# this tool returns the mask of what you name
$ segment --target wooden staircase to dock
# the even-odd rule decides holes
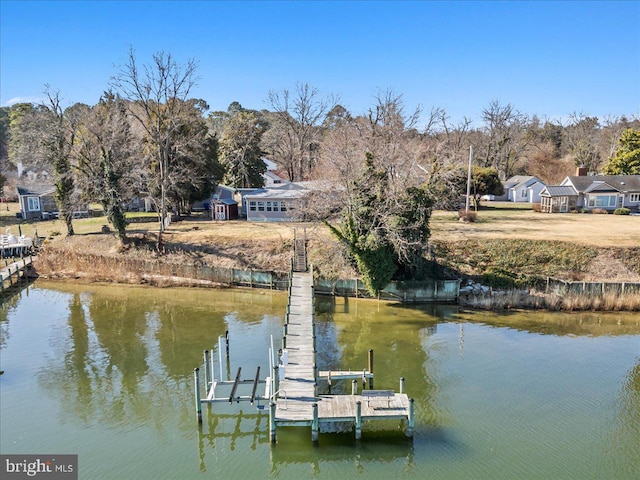
[[[293,269],[294,272],[306,272],[307,270],[306,238],[306,232],[303,237],[299,238],[295,233],[294,236],[294,246]]]

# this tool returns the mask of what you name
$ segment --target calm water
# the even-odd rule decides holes
[[[360,478],[509,479],[640,479],[640,315],[460,313],[455,307],[406,308],[374,301],[318,299],[319,369],[366,369],[368,349],[374,349],[375,388],[398,389],[399,376],[405,376],[408,394],[415,399],[417,416],[414,440],[407,439],[396,422],[366,425],[361,442],[356,442],[351,432],[321,434],[318,448],[311,443],[309,429],[278,429],[278,445],[268,443],[268,416],[255,406],[216,404],[200,430],[195,421],[192,372],[202,361],[202,350],[216,346],[218,336],[230,331],[230,368],[222,371],[233,376],[240,365],[245,378],[252,378],[258,365],[266,372],[271,335],[280,343],[286,296],[278,292],[69,285],[39,281],[5,303],[0,310],[0,412],[0,449],[1,453],[79,454],[80,479],[186,479],[197,478],[246,479]]]

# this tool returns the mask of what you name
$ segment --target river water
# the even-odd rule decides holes
[[[396,420],[366,425],[360,442],[350,432],[322,433],[317,447],[312,444],[309,428],[280,428],[276,446],[268,441],[268,416],[262,406],[217,404],[204,410],[204,424],[198,428],[194,409],[193,369],[201,365],[203,349],[212,349],[218,359],[217,339],[229,330],[229,366],[223,361],[222,376],[235,377],[236,367],[242,367],[243,378],[253,378],[257,365],[266,373],[271,337],[279,347],[287,296],[281,292],[79,285],[38,281],[3,303],[0,313],[0,452],[4,454],[78,454],[80,479],[301,479],[305,478],[510,479],[640,479],[640,314],[464,312],[453,306],[406,307],[370,300],[317,298],[318,368],[364,370],[370,348],[374,350],[375,389],[398,389],[401,375],[406,379],[406,391],[416,402],[415,438],[409,440]],[[351,385],[337,385],[333,390],[349,392]]]

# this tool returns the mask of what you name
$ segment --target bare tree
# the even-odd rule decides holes
[[[73,221],[73,215],[78,199],[78,193],[75,188],[75,182],[72,162],[73,150],[79,126],[90,108],[83,104],[76,104],[65,109],[62,108],[60,95],[59,91],[53,91],[47,84],[45,94],[47,98],[46,102],[41,106],[43,114],[40,118],[42,122],[40,131],[42,152],[52,166],[55,179],[55,188],[54,197],[58,208],[59,216],[64,222],[67,228],[67,235],[74,235]]]
[[[133,158],[136,152],[127,116],[125,102],[111,92],[106,92],[97,105],[92,108],[79,130],[74,151],[78,159],[79,181],[88,196],[101,204],[109,221],[115,228],[121,241],[126,239],[126,222],[123,204],[126,199],[132,196],[135,172],[137,171]]]
[[[459,180],[461,169],[466,172],[469,146],[472,140],[471,120],[465,117],[457,123],[452,123],[443,108],[433,108],[428,117],[422,142],[424,147],[423,157],[418,167],[424,172],[424,182],[427,189],[434,198],[434,207],[442,209],[455,209],[458,205],[461,193],[459,189]]]
[[[336,103],[334,96],[321,97],[318,90],[306,83],[298,83],[294,92],[287,90],[269,92],[267,102],[273,113],[270,119],[271,127],[264,137],[264,150],[270,154],[272,159],[280,165],[286,171],[290,181],[298,181],[307,179],[318,161],[321,131],[321,126],[327,112],[331,110]]]
[[[522,161],[528,145],[527,127],[528,119],[526,115],[520,113],[509,104],[503,106],[497,101],[491,101],[490,106],[483,111],[483,119],[485,123],[485,141],[484,148],[478,148],[480,165],[495,168],[499,173],[504,181],[513,175],[517,169],[518,162]]]
[[[201,120],[190,114],[194,105],[187,100],[197,81],[196,72],[197,66],[195,60],[189,60],[183,65],[177,63],[171,55],[163,52],[154,54],[152,64],[139,67],[132,49],[130,50],[128,62],[120,67],[118,74],[112,80],[113,87],[126,99],[130,100],[129,107],[130,114],[139,124],[144,132],[149,164],[149,192],[154,198],[159,216],[158,248],[162,248],[162,235],[166,228],[166,221],[168,210],[168,195],[171,187],[172,173],[179,168],[179,159],[185,152],[189,134],[194,131],[190,128],[192,123]]]

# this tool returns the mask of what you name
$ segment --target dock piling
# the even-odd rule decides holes
[[[373,368],[374,350],[370,348],[368,358],[369,369],[369,373],[373,374],[369,378],[369,389],[373,389],[374,388],[373,383],[373,375],[374,370]]]
[[[318,404],[314,402],[313,407],[313,411],[312,432],[312,441],[314,442],[318,442],[319,432],[319,425],[318,408]]]
[[[195,368],[194,371],[195,394],[196,414],[198,423],[202,423],[202,409],[200,391],[199,368]]]
[[[360,440],[361,439],[362,431],[362,408],[361,401],[357,401],[356,403],[356,407],[355,430],[355,436],[356,440]]]
[[[275,420],[276,412],[276,403],[272,400],[269,405],[269,415],[270,435],[270,439],[271,443],[276,443],[276,424]]]
[[[205,349],[203,353],[204,354],[204,358],[205,386],[205,390],[208,390],[208,388],[210,381],[210,365],[209,350]]]
[[[400,388],[399,393],[403,394],[404,392],[405,394],[405,381],[404,377],[401,377],[400,380]]]
[[[412,398],[410,399],[409,400],[409,406],[408,425],[407,429],[406,434],[409,437],[413,437],[414,426],[415,422],[415,414],[414,399]]]

